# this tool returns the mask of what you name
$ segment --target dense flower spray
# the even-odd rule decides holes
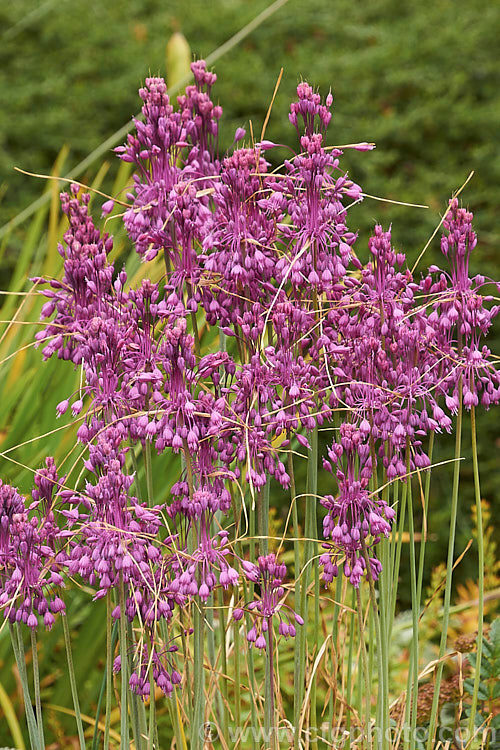
[[[11,486],[0,483],[0,605],[10,622],[22,622],[32,629],[38,628],[40,616],[46,628],[51,628],[55,620],[54,615],[66,609],[59,590],[65,586],[65,574],[67,556],[65,545],[65,535],[56,522],[55,511],[55,496],[59,487],[59,478],[52,458],[47,458],[46,467],[36,472],[33,493],[33,502],[29,503]]]
[[[295,636],[296,632],[295,623],[303,626],[304,622],[300,616],[284,603],[285,589],[283,585],[286,574],[286,566],[278,563],[274,553],[264,556],[260,556],[257,561],[257,565],[247,562],[242,563],[247,579],[260,586],[260,596],[233,611],[233,618],[237,621],[241,620],[245,610],[250,613],[253,620],[252,626],[247,633],[247,639],[249,643],[259,649],[265,649],[267,644],[266,637],[268,632],[272,638],[273,619],[278,618],[278,633],[286,638]]]
[[[154,264],[155,276],[136,285],[109,261],[114,239],[98,229],[89,211],[89,194],[75,184],[60,198],[69,226],[58,249],[64,264],[63,280],[36,278],[35,283],[47,299],[40,314],[45,326],[34,336],[45,360],[55,355],[81,369],[81,386],[58,403],[57,417],[76,417],[86,476],[74,490],[66,486],[51,458],[36,474],[32,503],[0,482],[0,605],[9,621],[51,627],[56,613],[66,608],[59,593],[70,578],[93,588],[95,600],[105,598],[129,640],[113,666],[126,674],[132,692],[147,700],[155,685],[170,697],[183,679],[176,665],[172,630],[179,628],[184,639],[193,634],[183,626],[186,611],[202,613],[217,599],[232,608],[233,627],[245,617],[248,643],[271,655],[275,622],[279,636],[293,637],[304,623],[299,600],[287,605],[286,570],[274,550],[251,560],[241,548],[249,517],[266,492],[294,490],[293,456],[311,452],[311,438],[321,427],[331,436],[322,461],[332,490],[308,499],[322,515],[323,551],[319,558],[325,586],[342,573],[355,588],[381,575],[376,545],[390,534],[399,506],[383,488],[429,467],[428,436],[450,429],[458,406],[460,374],[465,408],[500,402],[500,373],[484,340],[498,309],[482,291],[490,279],[469,276],[470,259],[477,242],[470,213],[451,200],[440,245],[450,271],[432,267],[419,281],[406,266],[405,254],[394,248],[390,230],[377,224],[368,242],[367,264],[356,232],[349,228],[352,207],[364,198],[363,190],[341,168],[342,150],[326,144],[334,97],[323,99],[307,82],[300,83],[288,117],[299,138],[297,149],[280,167],[273,163],[275,144],[245,142],[245,130],[238,128],[231,151],[220,155],[218,139],[222,109],[211,96],[217,78],[200,60],[190,66],[195,80],[173,104],[163,78],[149,77],[139,92],[143,112],[117,156],[135,168],[122,219],[130,242],[144,263]],[[153,491],[152,453],[168,457],[168,471],[155,470]],[[136,461],[144,466],[148,499],[142,489]],[[116,204],[112,198],[101,207],[107,216]],[[357,144],[358,151],[369,151],[371,144]]]

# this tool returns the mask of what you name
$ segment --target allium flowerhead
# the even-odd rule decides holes
[[[248,643],[260,649],[265,649],[267,645],[266,633],[272,638],[273,617],[278,619],[278,632],[286,638],[295,636],[296,632],[294,623],[303,625],[303,619],[288,606],[284,603],[285,595],[284,581],[286,576],[286,566],[278,562],[275,553],[259,557],[256,564],[246,561],[241,562],[247,579],[260,586],[260,596],[233,611],[233,618],[237,621],[241,619],[244,611],[248,612],[253,620],[253,624],[247,634]]]
[[[56,613],[64,610],[64,603],[57,593],[59,588],[64,585],[63,572],[66,556],[62,546],[63,541],[61,533],[55,523],[52,511],[44,504],[37,501],[30,507],[36,510],[35,515],[29,515],[27,503],[13,488],[0,483],[0,607],[11,622],[22,622],[34,629],[38,626],[40,616],[48,629],[53,625]],[[41,480],[34,494],[40,491]]]
[[[64,275],[62,281],[39,278],[33,280],[49,287],[43,294],[49,301],[42,307],[41,319],[50,318],[55,312],[55,317],[46,327],[34,336],[38,344],[44,344],[43,355],[46,360],[56,352],[59,358],[79,364],[82,360],[80,340],[75,334],[85,330],[90,320],[101,312],[106,305],[106,299],[112,288],[113,266],[109,264],[107,258],[113,246],[113,239],[107,233],[101,234],[89,213],[89,192],[79,196],[79,186],[72,184],[70,193],[61,193],[61,206],[69,221],[69,227],[63,237],[63,242],[58,245],[58,250],[64,261]]]

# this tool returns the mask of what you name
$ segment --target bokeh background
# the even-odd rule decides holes
[[[471,270],[500,279],[497,214],[500,201],[500,76],[496,48],[500,34],[500,4],[478,0],[422,0],[417,3],[404,0],[288,0],[220,58],[214,67],[219,79],[213,93],[224,109],[220,141],[221,153],[230,148],[236,126],[260,132],[281,66],[284,71],[265,137],[295,147],[297,136],[288,122],[288,108],[298,82],[305,78],[325,95],[331,87],[334,97],[334,115],[328,136],[331,144],[375,141],[378,149],[369,153],[346,152],[343,165],[368,194],[393,200],[427,204],[428,209],[406,207],[369,199],[351,211],[350,225],[359,230],[362,249],[375,222],[392,226],[394,244],[414,262],[438,223],[450,196],[475,171],[460,198],[474,213],[479,240]],[[20,0],[0,4],[0,289],[18,292],[26,288],[26,278],[55,258],[55,240],[62,230],[57,210],[57,187],[15,172],[14,165],[33,172],[65,174],[126,123],[140,107],[137,90],[147,75],[168,75],[167,44],[176,31],[185,35],[192,58],[210,55],[269,6],[269,0],[105,0]],[[72,442],[65,432],[8,453],[9,449],[49,430],[54,424],[54,405],[70,390],[71,374],[57,374],[51,363],[42,367],[39,353],[29,351],[21,358],[14,354],[27,340],[6,324],[16,312],[17,298],[4,297],[0,339],[0,476],[27,490],[31,480],[29,468],[39,464],[47,453],[62,454]],[[490,505],[494,523],[500,509],[500,437],[498,410],[480,416],[479,443],[483,495]],[[427,575],[446,554],[451,468],[449,464],[433,472]],[[463,466],[456,554],[464,550],[472,534],[472,466],[468,459]],[[120,183],[119,165],[110,148],[97,162],[90,164],[79,179],[110,191]],[[457,570],[457,581],[464,583],[475,575],[475,556],[467,555]],[[50,201],[21,223],[15,218],[48,190]],[[451,439],[440,440],[437,461],[449,459],[454,452]],[[440,259],[438,234],[420,265]],[[470,433],[464,428],[463,456],[470,460]],[[26,306],[20,318],[35,321],[38,308]],[[491,348],[499,353],[499,325],[491,336]],[[273,499],[278,519],[283,510],[278,492]],[[402,607],[409,602],[408,586],[402,583]],[[122,252],[128,251],[123,237]]]

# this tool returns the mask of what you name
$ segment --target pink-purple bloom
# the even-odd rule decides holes
[[[93,587],[95,600],[125,590],[124,611],[114,605],[113,616],[140,622],[144,632],[131,660],[130,688],[144,698],[151,692],[150,678],[169,696],[181,679],[169,655],[177,648],[160,643],[158,631],[182,607],[208,605],[217,589],[240,596],[242,574],[253,585],[254,597],[232,610],[236,622],[247,616],[249,644],[265,650],[275,622],[282,637],[294,636],[303,619],[286,602],[286,567],[271,553],[250,561],[238,558],[234,542],[241,530],[237,498],[243,482],[258,499],[272,479],[284,490],[291,485],[288,451],[310,450],[310,434],[319,427],[337,428],[322,460],[332,489],[317,502],[323,514],[323,553],[320,558],[325,585],[342,572],[355,588],[368,575],[379,577],[378,542],[389,535],[398,509],[379,487],[429,467],[428,435],[451,429],[462,387],[465,408],[500,402],[500,375],[484,340],[499,309],[483,291],[490,280],[469,274],[471,255],[477,243],[470,213],[451,200],[440,245],[450,270],[432,267],[419,281],[406,266],[405,254],[394,247],[390,231],[377,224],[368,242],[368,263],[362,264],[357,232],[349,227],[351,207],[364,198],[363,190],[341,169],[342,151],[326,145],[334,97],[324,99],[303,81],[288,116],[299,137],[298,149],[279,170],[270,169],[271,140],[244,146],[245,130],[237,128],[231,153],[218,154],[218,135],[222,109],[211,99],[216,77],[201,60],[191,65],[195,81],[173,105],[163,78],[149,77],[140,91],[142,114],[117,156],[136,168],[122,219],[129,239],[143,262],[163,257],[164,277],[132,287],[126,273],[110,263],[113,238],[97,229],[89,210],[89,195],[74,184],[60,199],[69,224],[58,250],[64,262],[63,280],[35,279],[46,301],[40,314],[45,326],[35,337],[45,359],[55,355],[81,369],[81,385],[75,393],[63,393],[55,415],[79,420],[78,437],[85,454],[83,486],[67,489],[51,458],[37,474],[30,504],[12,487],[0,483],[0,603],[9,619],[36,628],[41,617],[48,628],[64,605],[59,593],[69,576]],[[139,499],[138,478],[130,465],[136,448],[171,455],[177,468],[154,479],[162,494],[161,505]],[[107,216],[116,203],[112,197],[101,208]],[[214,339],[222,346],[207,351]]]

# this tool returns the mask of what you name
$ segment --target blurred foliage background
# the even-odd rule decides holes
[[[361,233],[358,248],[365,248],[373,223],[392,224],[394,244],[414,261],[437,225],[451,193],[462,185],[471,171],[475,173],[461,197],[474,213],[479,240],[471,269],[499,279],[498,232],[495,222],[500,196],[500,164],[498,146],[500,74],[494,52],[500,33],[500,5],[483,1],[423,0],[419,4],[398,0],[290,0],[214,65],[219,79],[213,93],[224,109],[220,142],[221,153],[231,146],[235,127],[251,125],[259,135],[281,66],[284,72],[265,137],[295,147],[296,137],[286,115],[298,81],[305,78],[324,94],[332,87],[335,114],[327,137],[332,144],[375,140],[378,149],[370,153],[347,152],[342,164],[369,194],[390,199],[427,204],[427,211],[368,199],[351,212],[350,225]],[[47,190],[52,199],[30,219],[5,235],[0,246],[0,289],[16,292],[28,289],[27,275],[61,271],[55,246],[64,229],[58,209],[57,186],[13,172],[14,165],[35,172],[65,174],[123,124],[141,107],[136,90],[148,74],[166,74],[166,44],[175,31],[183,32],[195,57],[206,57],[269,5],[269,0],[168,0],[134,0],[130,2],[89,0],[21,0],[0,5],[0,170],[0,228]],[[29,297],[18,314],[19,297],[3,296],[0,335],[0,477],[27,491],[32,481],[29,469],[40,465],[47,454],[66,457],[74,442],[74,428],[64,429],[5,454],[11,448],[61,426],[55,419],[55,404],[76,386],[77,375],[55,361],[42,366],[40,353],[24,346],[33,338],[34,327],[20,324],[37,320],[40,304]],[[479,443],[483,495],[490,505],[493,524],[500,509],[500,437],[497,410],[480,416]],[[446,553],[451,464],[433,471],[426,581]],[[84,173],[82,180],[110,192],[122,189],[130,175],[110,152]],[[472,534],[472,464],[464,460],[456,554],[462,553]],[[86,648],[103,646],[96,635],[103,621],[87,617],[81,598],[79,640]],[[136,258],[129,256],[125,237],[119,231],[115,255],[123,257],[132,276],[142,273]],[[456,571],[458,583],[476,576],[475,552],[470,551]],[[438,462],[453,456],[453,440],[444,436],[434,457]],[[439,260],[439,235],[420,264]],[[463,456],[470,460],[470,433],[464,427]],[[409,583],[401,585],[401,608],[409,605]],[[277,491],[274,500],[278,518],[287,512]],[[489,346],[499,352],[498,325]],[[0,662],[6,657],[9,643],[1,639]],[[6,324],[16,314],[19,325]],[[284,148],[275,157],[285,158]]]

